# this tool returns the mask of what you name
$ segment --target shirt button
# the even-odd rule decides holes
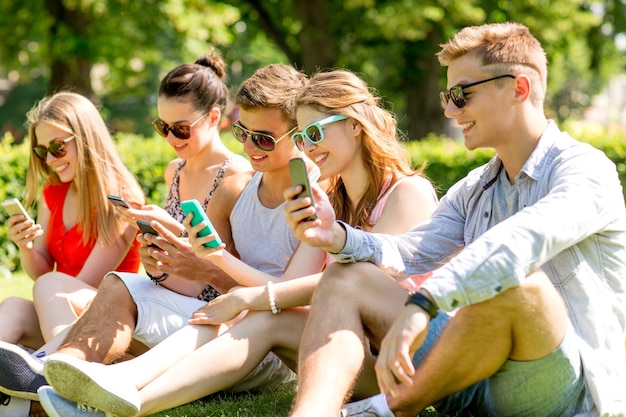
[[[484,218],[488,218],[489,216],[489,212],[484,212],[483,216]]]

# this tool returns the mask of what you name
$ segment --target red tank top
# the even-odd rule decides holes
[[[50,217],[48,229],[46,236],[46,245],[50,255],[56,263],[56,270],[72,276],[78,275],[96,243],[97,238],[92,238],[84,245],[82,241],[82,232],[77,224],[66,230],[63,220],[63,205],[71,183],[64,183],[58,185],[46,184],[42,192],[50,212]],[[115,270],[122,272],[138,272],[140,264],[140,258],[138,250],[141,245],[135,240],[126,256]]]

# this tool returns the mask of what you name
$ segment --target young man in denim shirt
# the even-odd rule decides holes
[[[317,221],[303,221],[313,210],[306,199],[293,200],[286,208],[288,219],[298,238],[335,254],[340,263],[329,267],[316,291],[300,349],[299,388],[291,416],[414,416],[432,404],[439,413],[508,416],[626,415],[625,329],[626,325],[626,215],[621,185],[614,164],[601,152],[568,136],[543,114],[547,74],[546,54],[538,41],[520,24],[506,23],[464,28],[437,55],[447,71],[449,89],[441,94],[446,116],[455,119],[462,129],[467,148],[492,147],[497,154],[488,164],[475,170],[449,190],[432,218],[400,237],[366,233],[336,221],[324,194],[315,187]],[[367,340],[379,350],[375,373],[382,394],[341,407],[361,369]],[[434,271],[417,294],[409,294],[396,282],[410,275]]]

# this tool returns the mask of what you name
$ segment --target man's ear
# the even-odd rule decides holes
[[[515,100],[519,102],[523,102],[529,99],[532,85],[530,80],[527,76],[523,74],[518,74],[515,79],[515,91],[514,96]]]

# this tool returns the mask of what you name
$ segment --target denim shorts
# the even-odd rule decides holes
[[[545,357],[534,361],[506,361],[502,368],[492,376],[446,398],[433,405],[438,413],[452,415],[470,413],[475,417],[482,416],[526,416],[530,417],[569,416],[593,409],[593,402],[585,385],[577,338],[570,325],[561,344],[555,350]],[[417,367],[439,336],[450,319],[446,314],[440,313],[431,323],[428,336],[424,344],[414,355],[413,362]]]

